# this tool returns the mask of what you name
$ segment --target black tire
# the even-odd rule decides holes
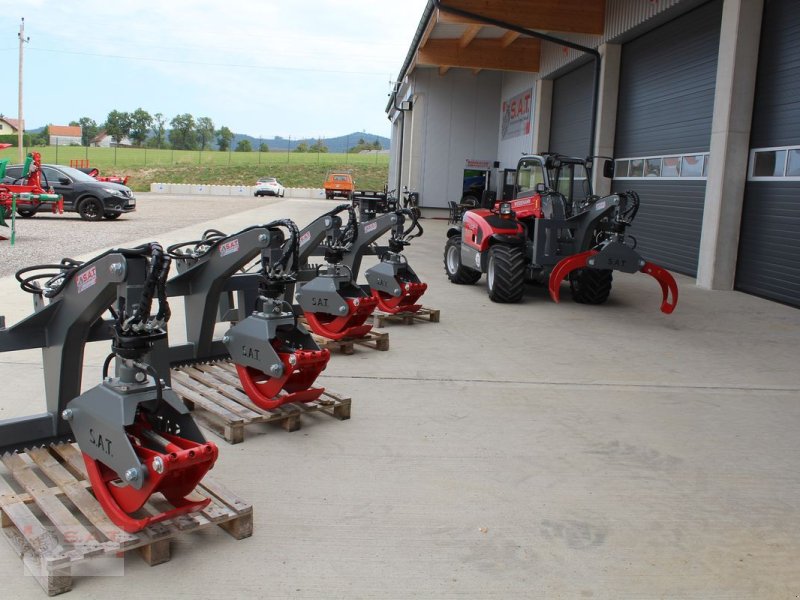
[[[447,240],[444,252],[444,264],[446,273],[449,280],[453,283],[463,285],[468,285],[476,283],[481,277],[481,272],[463,266],[460,255],[461,245],[461,236],[455,235]]]
[[[33,217],[38,211],[38,207],[29,207],[25,208],[19,207],[15,210],[20,217],[27,218]]]
[[[570,273],[570,288],[573,300],[576,302],[584,304],[602,304],[607,300],[611,291],[613,275],[611,270],[602,270],[585,268]]]
[[[496,244],[490,247],[487,269],[487,281],[489,297],[492,301],[500,303],[516,303],[522,299],[525,287],[525,259],[522,247],[503,244]]]
[[[102,220],[104,213],[103,204],[98,198],[92,197],[88,197],[83,199],[78,206],[78,213],[83,220],[92,221],[98,221]]]
[[[118,219],[121,215],[123,213],[106,213],[104,216],[105,219],[110,220],[114,220]]]

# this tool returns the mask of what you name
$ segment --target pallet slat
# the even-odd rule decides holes
[[[0,513],[3,534],[48,595],[64,593],[72,588],[71,566],[101,558],[118,557],[119,553],[136,549],[149,565],[153,565],[168,561],[170,557],[170,543],[176,536],[218,525],[238,540],[253,534],[253,507],[215,481],[206,478],[194,492],[211,499],[211,503],[201,512],[184,515],[153,525],[140,532],[129,534],[116,527],[108,518],[85,484],[86,471],[80,451],[73,444],[61,444],[46,448],[33,449],[21,454],[7,454],[0,460],[8,473],[0,473]],[[151,514],[162,511],[166,501],[158,495],[150,499],[142,511]],[[109,541],[98,540],[78,518],[79,513]],[[36,514],[27,503],[32,501],[42,511]],[[42,479],[39,472],[57,486],[52,487]]]
[[[354,354],[356,346],[360,346],[380,351],[389,351],[389,334],[385,332],[381,332],[373,330],[361,338],[347,338],[340,340],[331,340],[323,337],[316,334],[312,334],[315,341],[321,348],[325,348],[332,352],[339,351],[343,354],[348,355]]]
[[[387,324],[392,323],[399,323],[407,325],[412,325],[416,322],[425,322],[436,323],[440,322],[440,310],[425,307],[421,307],[418,312],[402,312],[394,314],[389,313],[377,312],[372,315],[374,327],[383,327]]]
[[[302,414],[319,411],[341,420],[350,419],[351,399],[326,390],[318,400],[305,403],[291,403],[269,410],[255,406],[243,391],[234,365],[229,360],[180,366],[172,368],[173,389],[193,411],[194,419],[232,444],[244,441],[244,426],[261,423],[277,424],[288,431],[294,431],[300,428]],[[252,408],[246,418],[241,411]],[[240,405],[238,412],[233,410],[233,404]]]

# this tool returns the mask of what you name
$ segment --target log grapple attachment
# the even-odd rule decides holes
[[[144,262],[139,261],[142,282],[128,281],[128,288],[137,292],[137,298],[121,297],[112,313],[115,319],[113,350],[103,366],[103,383],[85,392],[68,403],[61,416],[69,424],[83,456],[96,498],[114,523],[128,532],[136,532],[151,524],[204,508],[211,499],[188,497],[215,462],[218,454],[217,445],[206,441],[184,405],[172,389],[166,386],[150,363],[149,356],[154,344],[166,337],[165,325],[170,316],[165,286],[171,260],[157,243],[143,247]],[[156,514],[136,515],[155,493],[161,493],[173,507]],[[159,311],[154,317],[149,314],[154,295],[159,299]],[[107,370],[113,359],[116,364],[116,375],[109,378]],[[138,269],[130,268],[134,277]]]
[[[179,397],[160,377],[152,359],[156,346],[166,339],[166,324],[170,317],[165,284],[171,261],[159,244],[151,243],[134,248],[110,250],[86,262],[65,258],[60,263],[22,268],[15,274],[23,290],[34,294],[34,313],[6,330],[0,322],[0,351],[42,348],[47,414],[0,421],[0,451],[19,451],[27,448],[75,441],[82,454],[94,495],[111,520],[125,531],[136,532],[150,524],[204,508],[211,500],[190,495],[217,459],[217,445],[207,442]],[[85,342],[112,339],[112,351],[102,367],[102,383],[81,393]],[[173,506],[155,514],[147,503],[155,493],[164,497]],[[158,313],[150,314],[154,298],[158,300]],[[101,318],[109,310],[112,320]],[[108,372],[113,361],[114,375]]]
[[[383,261],[366,271],[365,276],[372,292],[372,297],[377,301],[377,307],[385,313],[394,314],[402,312],[418,312],[422,305],[416,303],[427,289],[427,284],[420,281],[416,274],[407,263],[403,255],[395,255],[396,260],[390,261]]]
[[[187,318],[188,360],[183,357],[183,346],[170,347],[174,363],[184,364],[230,357],[236,369],[243,390],[257,406],[269,411],[290,402],[310,402],[319,398],[325,388],[312,386],[331,356],[328,350],[320,348],[305,328],[300,324],[292,306],[285,298],[296,283],[300,242],[299,230],[293,220],[281,219],[262,225],[252,226],[230,236],[216,230],[208,230],[199,241],[173,245],[167,250],[178,262],[179,276],[171,280],[169,290],[173,295],[184,295]],[[220,340],[214,339],[214,327],[219,320],[232,321],[233,325]],[[224,310],[222,299],[237,292],[236,308],[226,299]],[[253,258],[258,261],[249,268],[244,268]]]
[[[550,274],[548,286],[551,297],[555,302],[559,302],[561,282],[582,269],[617,270],[630,273],[643,272],[653,277],[660,285],[662,293],[661,311],[667,314],[674,312],[678,299],[678,291],[677,284],[673,276],[663,268],[645,260],[634,250],[620,241],[610,241],[601,248],[582,252],[568,257],[557,263]]]
[[[244,390],[258,407],[270,410],[290,402],[310,402],[318,399],[325,389],[320,387],[313,387],[314,382],[327,365],[330,355],[328,349],[320,349],[305,329],[298,325],[290,305],[286,304],[284,312],[266,311],[255,313],[230,329],[223,338],[229,350]]]
[[[302,309],[311,330],[315,333],[332,340],[340,340],[346,338],[360,338],[365,336],[372,330],[372,325],[366,323],[378,303],[377,299],[368,295],[359,287],[353,283],[350,271],[339,265],[329,265],[325,272],[318,272],[317,276],[299,289],[296,296],[298,303]]]

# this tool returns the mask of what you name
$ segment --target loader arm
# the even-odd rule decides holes
[[[177,362],[226,354],[225,347],[214,343],[214,332],[223,292],[257,287],[257,276],[246,274],[235,276],[237,272],[257,257],[280,244],[284,240],[275,236],[266,226],[255,226],[220,239],[206,252],[195,255],[191,253],[180,255],[175,245],[167,249],[175,260],[179,274],[167,281],[167,293],[169,297],[184,296],[187,342],[186,346],[175,346],[170,349],[170,361]]]
[[[345,253],[341,263],[351,271],[354,282],[358,277],[363,255],[374,254],[371,245],[389,231],[396,227],[402,230],[405,219],[401,211],[381,215],[374,219],[358,224],[357,229],[356,239],[349,251]]]
[[[75,270],[65,282],[63,288],[46,303],[38,296],[34,296],[35,312],[9,328],[0,328],[0,352],[42,348],[43,368],[45,383],[46,413],[7,421],[0,423],[0,452],[20,449],[20,444],[31,446],[70,439],[70,428],[58,417],[68,402],[80,394],[85,346],[87,342],[112,338],[110,327],[102,320],[102,315],[114,302],[118,296],[129,298],[131,305],[139,301],[145,267],[143,258],[127,257],[119,252],[112,250]]]

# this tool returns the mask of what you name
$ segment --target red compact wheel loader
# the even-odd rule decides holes
[[[457,284],[474,284],[486,272],[489,298],[495,302],[510,303],[522,300],[526,280],[543,283],[547,279],[550,294],[554,301],[559,302],[561,281],[568,278],[573,299],[579,303],[600,304],[606,301],[611,291],[613,270],[631,273],[641,271],[655,278],[661,286],[663,298],[660,310],[668,314],[674,310],[678,297],[677,283],[668,271],[642,258],[635,250],[635,239],[625,233],[639,209],[639,196],[633,191],[620,192],[601,198],[591,192],[592,160],[567,157],[556,154],[526,155],[518,162],[514,199],[485,207],[467,210],[449,230],[444,253],[445,270],[450,281]],[[613,161],[605,160],[604,176],[613,177]]]

